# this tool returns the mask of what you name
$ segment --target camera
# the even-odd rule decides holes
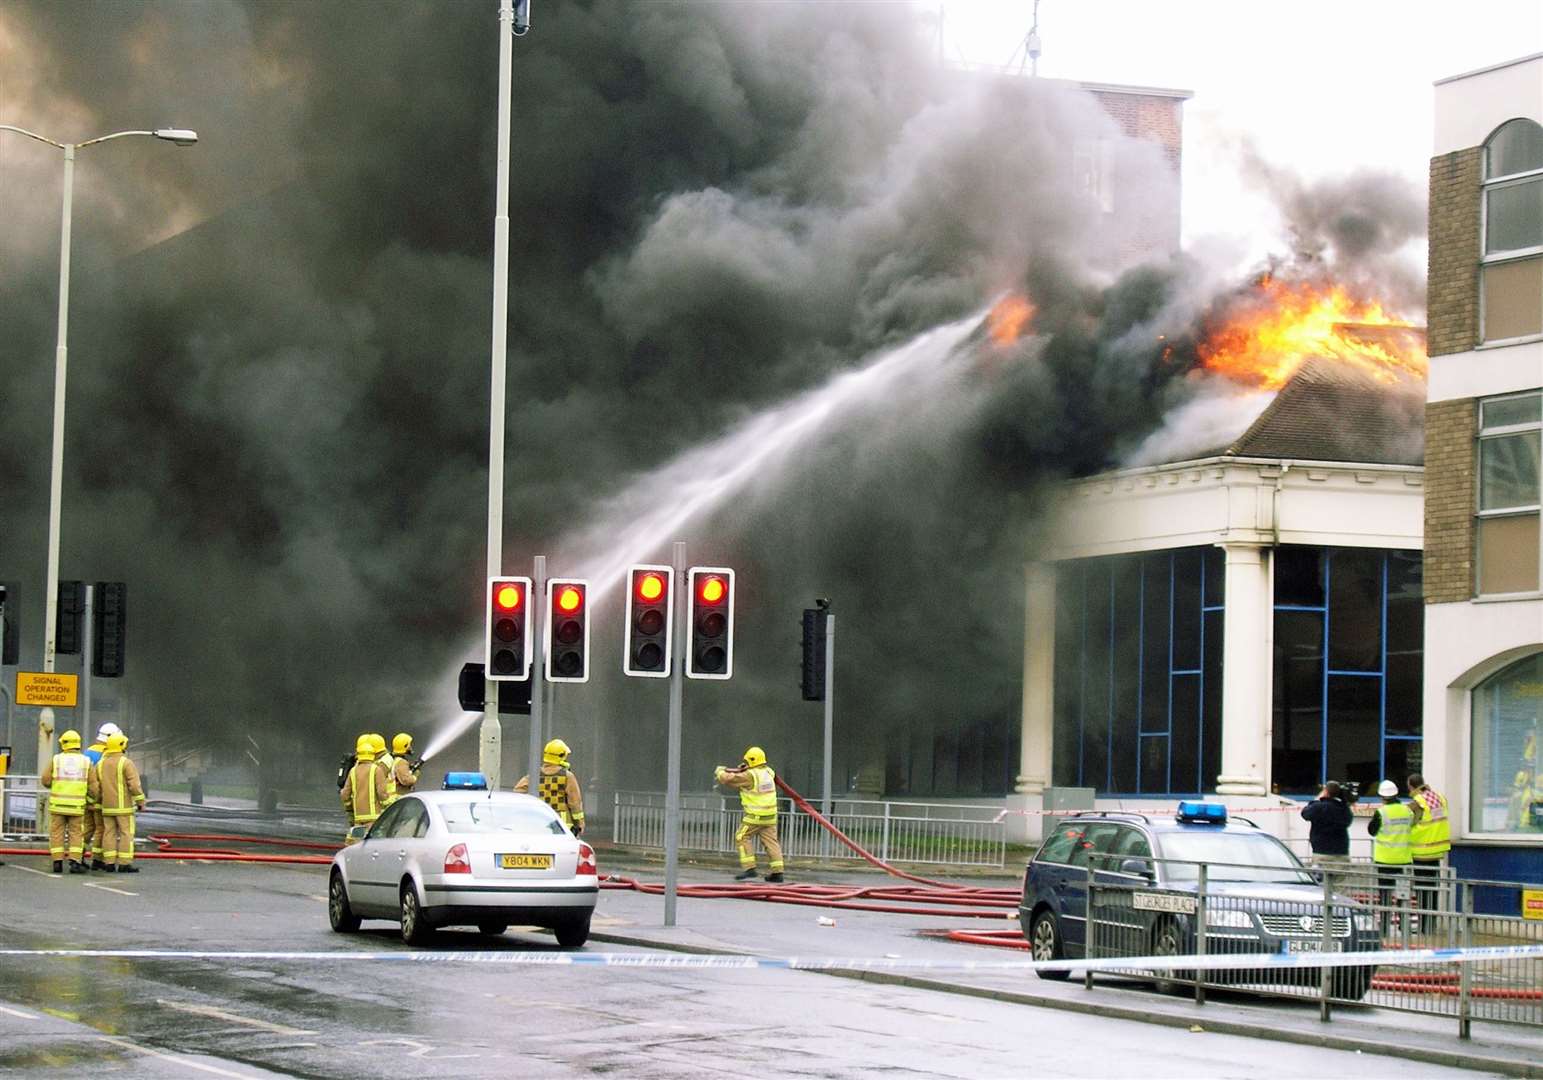
[[[1338,786],[1338,798],[1348,805],[1354,805],[1358,802],[1360,795],[1359,782],[1347,780],[1332,781]]]

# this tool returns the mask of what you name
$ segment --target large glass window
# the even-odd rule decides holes
[[[1480,684],[1472,694],[1472,759],[1469,824],[1471,831],[1485,833],[1543,833],[1543,796],[1539,780],[1540,743],[1543,739],[1543,653],[1537,653],[1505,668]]]
[[[1384,776],[1404,776],[1420,767],[1423,615],[1422,564],[1419,552],[1284,546],[1274,551],[1275,612],[1272,695],[1273,789],[1284,794],[1313,794],[1325,780],[1354,780],[1367,792]]]
[[[1483,300],[1483,340],[1498,341],[1543,334],[1543,127],[1528,119],[1514,119],[1498,128],[1485,147],[1484,214],[1484,251],[1481,281]]]
[[[1480,404],[1477,553],[1478,593],[1485,594],[1531,593],[1540,589],[1540,512],[1543,508],[1543,482],[1540,478],[1540,441],[1543,437],[1543,393],[1533,392],[1484,400]]]
[[[1108,794],[1195,794],[1213,790],[1220,765],[1224,554],[1212,546],[1108,557],[1062,564],[1058,578],[1053,775],[1058,785],[1093,787]]]

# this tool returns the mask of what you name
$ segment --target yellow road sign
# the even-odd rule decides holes
[[[66,707],[75,707],[77,703],[78,685],[78,676],[74,674],[17,672],[15,702],[19,705]]]
[[[1522,890],[1522,915],[1524,919],[1543,920],[1543,890]]]

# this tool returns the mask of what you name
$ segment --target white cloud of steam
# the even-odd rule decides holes
[[[1244,388],[1220,378],[1207,378],[1203,388],[1190,400],[1174,408],[1167,414],[1161,427],[1146,437],[1120,464],[1127,468],[1161,464],[1212,455],[1224,449],[1244,433],[1274,399],[1274,392]]]

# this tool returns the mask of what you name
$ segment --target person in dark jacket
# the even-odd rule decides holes
[[[1325,784],[1316,800],[1309,803],[1301,809],[1301,816],[1310,823],[1309,843],[1313,853],[1313,864],[1325,868],[1346,868],[1349,862],[1349,833],[1353,818],[1353,812],[1345,799],[1337,782],[1331,781]]]

